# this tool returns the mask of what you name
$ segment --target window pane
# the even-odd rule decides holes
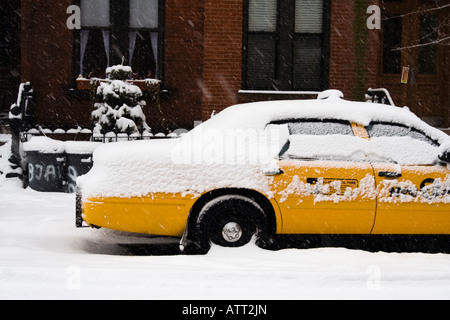
[[[385,21],[384,28],[385,31],[383,35],[384,36],[383,45],[383,73],[399,74],[401,71],[401,51],[397,49],[401,48],[402,40],[402,17],[387,17]]]
[[[277,0],[249,0],[249,31],[254,32],[276,32],[277,12]]]
[[[322,33],[323,19],[323,0],[295,0],[295,33]]]
[[[276,41],[274,35],[255,34],[248,34],[248,48],[247,76],[247,80],[249,89],[267,89],[272,87],[272,83],[275,76]]]
[[[420,132],[415,129],[400,125],[395,124],[381,123],[371,123],[367,128],[368,133],[371,138],[376,137],[409,137],[418,140],[426,142],[434,146],[437,146],[437,143],[427,136],[421,132]]]
[[[82,75],[88,78],[95,77],[105,77],[105,70],[108,66],[108,58],[105,47],[105,38],[109,35],[109,31],[94,29],[96,30],[85,30],[82,42],[85,42],[84,54],[82,60],[82,69],[81,71]]]
[[[303,36],[296,35],[294,45],[294,89],[311,90],[320,90],[321,88],[322,53],[322,44],[321,35],[301,35]]]
[[[354,134],[352,129],[350,123],[343,121],[331,121],[309,120],[294,122],[288,124],[289,128],[290,135],[349,135],[353,136]]]
[[[130,28],[144,28],[153,29],[158,28],[158,0],[130,0]]]
[[[9,67],[11,60],[11,52],[10,48],[11,38],[11,24],[10,19],[6,5],[0,6],[0,63],[0,67]]]
[[[135,43],[132,54],[132,60],[131,65],[133,70],[135,74],[139,79],[148,78],[156,78],[156,58],[154,53],[154,49],[152,41],[157,43],[158,39],[154,37],[152,38],[152,32],[148,31],[135,31]]]
[[[110,21],[110,0],[81,0],[81,23],[83,27],[109,27]]]
[[[420,19],[420,44],[423,45],[419,47],[419,73],[426,74],[436,74],[437,70],[436,66],[437,58],[437,45],[432,43],[438,39],[438,15],[422,15]]]

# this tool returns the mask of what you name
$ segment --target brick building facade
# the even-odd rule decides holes
[[[374,0],[160,0],[96,0],[99,14],[86,10],[89,0],[7,0],[2,2],[4,19],[9,20],[7,45],[12,62],[0,69],[0,93],[3,98],[0,112],[5,112],[12,99],[10,86],[17,88],[19,82],[30,81],[34,89],[36,106],[34,123],[53,128],[91,127],[89,92],[77,89],[76,78],[99,59],[98,65],[115,65],[125,61],[144,69],[135,71],[149,74],[161,80],[163,91],[160,98],[160,112],[150,98],[145,111],[148,124],[157,131],[193,127],[195,122],[208,119],[213,111],[219,111],[235,103],[262,100],[307,98],[314,97],[314,92],[329,88],[341,90],[347,99],[363,99],[366,88],[385,87],[390,90],[397,105],[408,105],[414,112],[438,126],[449,127],[449,98],[450,51],[447,41],[437,41],[449,36],[449,7],[446,1],[404,0],[390,1]],[[367,28],[367,7],[374,4],[382,7],[382,30]],[[67,22],[71,14],[66,10],[71,5],[81,6],[82,29],[68,29]],[[400,48],[389,51],[385,49],[394,42],[386,34],[391,33],[385,27],[392,27],[400,18]],[[408,66],[411,71],[409,84],[401,84],[401,71],[387,69],[389,58],[400,68]],[[436,38],[430,37],[430,43],[420,46],[427,30],[435,25],[439,28]],[[435,65],[426,70],[423,55],[432,55]],[[397,51],[401,51],[401,59],[391,59]],[[416,28],[406,28],[411,22]]]

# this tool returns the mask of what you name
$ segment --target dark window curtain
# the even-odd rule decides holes
[[[110,49],[106,47],[108,42],[104,39],[109,36],[109,31],[106,31],[98,29],[93,29],[89,30],[81,30],[81,49],[80,58],[81,74],[88,78],[97,77],[105,78],[105,71],[108,66],[108,57],[107,53]]]
[[[131,64],[132,68],[135,72],[133,76],[136,78],[155,78],[157,74],[157,63],[158,41],[157,32],[156,34],[149,31],[131,31],[130,34],[130,50]]]
[[[80,74],[85,77],[89,78],[94,77],[104,77],[106,68],[109,66],[110,60],[110,0],[80,0],[81,12],[81,24],[82,28],[79,33],[80,34],[79,45],[79,58]]]
[[[160,7],[162,7],[159,0],[130,0],[130,6],[129,25],[130,29],[129,36],[129,62],[135,72],[133,77],[138,78],[159,78],[159,51],[161,33],[160,26]]]

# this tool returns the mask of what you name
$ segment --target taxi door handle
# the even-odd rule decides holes
[[[280,168],[268,168],[270,169],[265,169],[263,170],[263,174],[267,176],[275,176],[279,175],[284,174],[284,170],[283,170]]]
[[[402,177],[402,174],[398,172],[386,171],[381,171],[379,172],[378,173],[379,177],[394,178],[398,178]]]

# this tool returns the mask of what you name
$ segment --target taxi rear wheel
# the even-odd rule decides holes
[[[259,236],[262,228],[264,212],[258,204],[252,200],[241,196],[222,196],[206,204],[199,217],[198,227],[203,241],[206,245],[213,243],[225,247],[240,247],[249,243],[254,235]]]

